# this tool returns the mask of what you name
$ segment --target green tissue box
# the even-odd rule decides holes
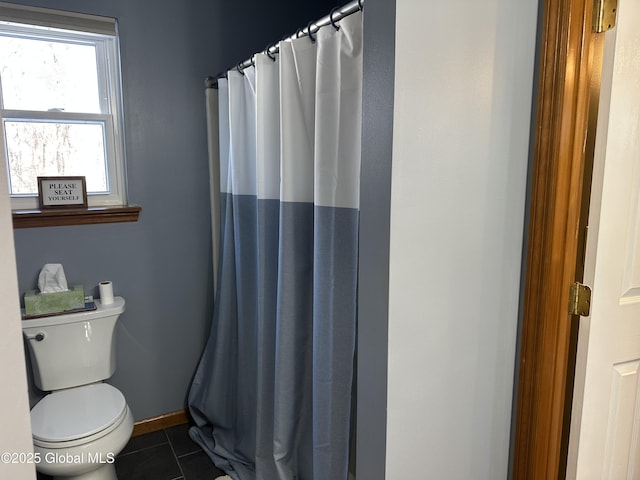
[[[84,290],[82,285],[69,286],[69,291],[63,292],[41,293],[37,290],[26,291],[24,295],[25,315],[39,315],[57,313],[84,307]]]

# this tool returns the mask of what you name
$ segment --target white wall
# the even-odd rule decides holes
[[[396,0],[395,100],[391,196],[386,480],[422,478],[492,480],[507,478],[509,441],[529,137],[533,81],[537,0],[452,0],[448,1]]]
[[[21,324],[13,232],[5,167],[0,169],[0,329],[0,377],[2,381],[0,399],[0,479],[29,480],[35,478],[35,468],[33,463],[7,463],[3,453],[27,454],[27,458],[33,452],[28,404],[28,392],[23,342],[21,330]],[[4,165],[4,160],[0,148],[0,165]],[[0,142],[4,141],[0,132]],[[21,457],[14,457],[16,461]]]

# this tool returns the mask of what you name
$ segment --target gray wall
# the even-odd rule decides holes
[[[367,0],[364,18],[363,134],[361,176],[358,311],[357,429],[356,472],[359,478],[370,480],[381,480],[385,477],[387,402],[388,303],[389,291],[389,248],[391,173],[393,134],[395,45],[395,20],[396,0]]]
[[[117,334],[117,372],[109,381],[123,391],[137,420],[185,408],[187,391],[208,331],[212,309],[212,288],[210,223],[203,79],[245,59],[271,42],[328,13],[335,1],[316,0],[305,5],[289,0],[264,2],[260,0],[233,1],[215,0],[105,0],[89,2],[81,0],[20,0],[15,2],[114,17],[118,18],[121,44],[129,202],[143,207],[138,223],[26,229],[14,231],[20,292],[35,287],[40,268],[46,263],[62,263],[69,282],[83,284],[86,292],[98,294],[96,286],[100,280],[113,280],[115,293],[127,299],[127,309],[120,322]],[[41,395],[31,385],[32,402]]]

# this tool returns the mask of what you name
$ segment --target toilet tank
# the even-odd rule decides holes
[[[125,300],[115,296],[113,304],[103,305],[96,299],[96,310],[23,320],[22,324],[23,334],[26,339],[31,359],[35,385],[45,392],[83,385],[103,380],[112,376],[116,369],[115,354],[115,328],[118,318],[125,310]]]

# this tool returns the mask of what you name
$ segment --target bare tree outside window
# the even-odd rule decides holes
[[[93,124],[66,124],[46,122],[5,122],[5,127],[12,194],[31,194],[37,191],[36,176],[86,176],[88,190],[94,192],[103,192],[107,190],[102,126]]]
[[[95,45],[0,35],[0,82],[2,94],[2,106],[5,111],[20,111],[22,119],[5,119],[4,123],[10,179],[10,194],[15,195],[33,194],[37,192],[36,176],[86,175],[88,192],[105,192],[109,190],[106,159],[104,122],[92,121],[64,114],[101,114],[96,53]]]

